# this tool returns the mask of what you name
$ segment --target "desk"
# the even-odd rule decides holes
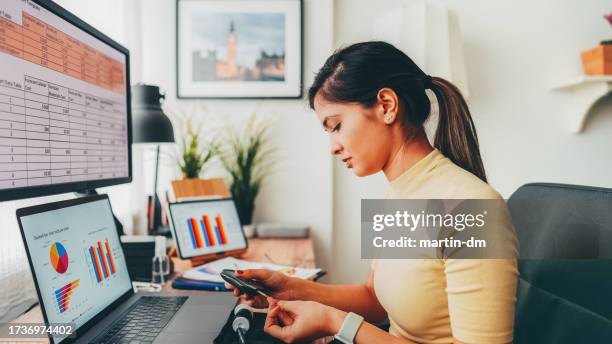
[[[273,263],[296,266],[307,268],[315,268],[315,259],[312,241],[309,237],[304,239],[249,239],[249,250],[240,258],[252,261],[268,262],[272,259]],[[171,293],[177,291],[171,287],[172,280],[187,270],[191,268],[190,261],[173,258],[175,269],[174,273],[163,287],[163,291]],[[39,306],[36,307],[19,317],[13,322],[20,323],[43,323],[42,313]],[[6,341],[0,338],[0,343],[34,343],[49,344],[48,340],[44,339],[35,339]]]

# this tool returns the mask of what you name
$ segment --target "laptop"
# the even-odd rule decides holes
[[[115,225],[109,200],[106,195],[97,195],[18,209],[17,216],[45,324],[72,324],[75,334],[69,337],[61,334],[48,335],[51,343],[211,343],[223,327],[236,303],[236,299],[230,293],[206,292],[135,293],[127,269],[125,257]]]

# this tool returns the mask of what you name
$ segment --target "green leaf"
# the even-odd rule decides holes
[[[264,180],[271,170],[275,150],[269,147],[268,124],[258,120],[255,115],[251,115],[242,131],[228,130],[225,147],[221,159],[223,166],[229,175],[230,183],[230,191],[237,205],[237,208],[242,224],[251,224],[254,207],[254,203]]]

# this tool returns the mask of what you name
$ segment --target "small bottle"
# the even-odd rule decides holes
[[[161,284],[165,283],[165,278],[169,273],[169,258],[166,253],[166,237],[160,236],[155,237],[155,255],[152,260],[152,283]]]

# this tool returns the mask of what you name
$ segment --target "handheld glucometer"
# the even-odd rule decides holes
[[[257,280],[247,280],[239,278],[236,274],[234,270],[228,269],[224,269],[219,275],[227,282],[239,290],[240,292],[252,297],[258,294],[263,296],[267,298],[270,296],[266,294],[259,284]]]

